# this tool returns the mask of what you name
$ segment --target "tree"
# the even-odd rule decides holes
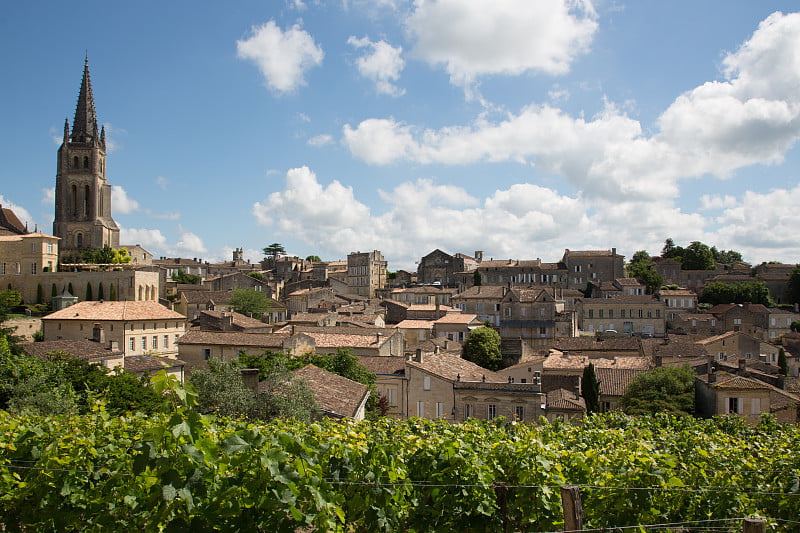
[[[471,331],[464,344],[462,354],[463,358],[489,370],[499,370],[502,366],[502,356],[500,348],[501,344],[500,336],[494,329],[483,326]]]
[[[742,261],[742,254],[733,250],[719,250],[713,245],[710,249],[715,262],[726,264],[730,264],[738,261]]]
[[[769,290],[763,282],[757,281],[742,283],[736,283],[714,282],[708,284],[703,291],[700,297],[700,302],[715,305],[725,303],[747,303],[762,304],[769,307],[775,306],[770,294]]]
[[[320,262],[322,261],[320,257],[316,255],[309,255],[306,259],[306,261],[313,262]]]
[[[653,268],[654,263],[652,259],[646,251],[642,250],[634,253],[627,267],[628,276],[636,279],[646,286],[646,290],[647,294],[652,294],[658,290],[663,284],[663,277],[659,274]]]
[[[594,366],[591,362],[587,367],[584,368],[581,384],[581,395],[584,399],[586,404],[587,412],[592,413],[600,412],[600,404],[599,400],[600,394],[600,382],[597,380]]]
[[[90,301],[93,299],[92,292],[92,288],[90,282],[87,282],[86,293],[85,301]]]
[[[101,248],[88,248],[81,253],[81,260],[86,263],[101,264],[120,264],[129,263],[131,259],[126,248],[115,249],[106,244]]]
[[[791,331],[796,332],[800,332],[800,319],[796,320],[794,320],[790,325],[790,327]]]
[[[250,289],[237,289],[230,292],[229,303],[232,309],[237,312],[246,315],[251,315],[252,317],[260,320],[271,308],[269,299],[264,293]]]
[[[22,303],[22,299],[21,295],[17,290],[11,289],[7,289],[7,290],[0,292],[0,321],[4,321],[12,311]]]
[[[667,238],[664,247],[662,248],[661,257],[667,259],[672,259],[680,261],[685,250],[680,246],[676,246],[672,238]]]
[[[787,376],[788,374],[788,366],[787,359],[785,351],[783,347],[779,348],[778,362],[778,366],[780,370],[780,375]]]
[[[274,260],[280,255],[286,254],[285,248],[279,243],[273,243],[263,249],[264,254],[268,256],[272,256]]]
[[[794,267],[791,272],[787,284],[787,291],[790,299],[789,303],[800,303],[800,267]]]
[[[482,286],[482,277],[479,271],[477,270],[476,269],[473,275],[473,285],[476,286]]]
[[[715,270],[714,256],[708,246],[699,241],[693,241],[688,247],[684,249],[681,261],[681,266],[682,270]]]
[[[69,282],[68,287],[68,291],[71,295],[75,296],[76,295],[75,293],[71,282]]]
[[[179,284],[199,284],[201,281],[201,276],[197,275],[188,274],[179,268],[177,272],[173,272],[172,276],[172,280]]]
[[[112,282],[110,287],[109,296],[109,300],[112,301],[116,301],[117,299],[116,291],[115,287],[115,283]]]
[[[103,299],[104,301],[104,288],[102,282],[100,282],[98,288],[98,300],[102,301]]]
[[[263,275],[261,272],[253,271],[252,272],[248,272],[246,275],[250,277],[259,281],[263,281]]]
[[[53,298],[57,296],[58,295],[56,285],[54,282],[51,286],[51,298]]]
[[[40,282],[37,285],[37,289],[36,304],[42,304],[43,302],[43,288]]]
[[[622,409],[629,414],[652,414],[660,412],[665,412],[681,415],[691,414],[694,410],[694,373],[687,364],[682,367],[659,367],[636,376],[628,386],[620,402]]]
[[[578,289],[584,296],[586,298],[591,298],[595,288],[595,285],[590,280],[587,284],[586,288],[583,290]]]

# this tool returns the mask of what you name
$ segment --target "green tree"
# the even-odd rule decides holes
[[[69,282],[68,287],[68,291],[71,295],[76,296],[71,282]]]
[[[482,277],[479,271],[477,270],[476,269],[473,275],[473,285],[476,286],[482,286]]]
[[[244,315],[247,315],[260,320],[266,312],[267,314],[271,308],[269,299],[264,293],[250,289],[236,289],[230,292],[229,304],[233,310]]]
[[[483,326],[471,331],[464,344],[462,354],[463,358],[489,370],[499,370],[502,366],[502,356],[500,348],[501,344],[500,336],[494,329]]]
[[[248,272],[246,275],[250,277],[259,281],[263,281],[263,275],[261,272],[253,271],[252,272]]]
[[[272,256],[274,260],[280,255],[286,254],[284,246],[279,243],[273,243],[263,249],[264,254],[268,256]]]
[[[102,301],[103,299],[104,301],[104,289],[103,284],[104,283],[100,282],[98,288],[98,300]]]
[[[788,366],[787,359],[785,351],[783,347],[779,348],[778,362],[778,366],[780,370],[780,374],[784,376],[788,375]]]
[[[306,261],[313,262],[320,262],[322,261],[320,257],[317,255],[309,255],[306,259]]]
[[[775,305],[770,295],[769,290],[763,282],[757,281],[743,283],[736,283],[714,282],[710,283],[704,288],[699,300],[702,303],[707,303],[713,305],[728,303],[748,303],[761,304],[770,307]]]
[[[592,413],[596,413],[600,411],[600,403],[599,399],[600,395],[600,382],[597,380],[594,365],[590,363],[589,365],[584,368],[581,384],[581,395],[584,399],[586,404],[587,412]]]
[[[43,288],[41,283],[37,283],[37,289],[36,304],[42,304],[43,302]]]
[[[681,260],[684,250],[681,246],[676,246],[672,238],[667,238],[664,247],[662,248],[661,257],[667,259],[673,259],[678,261],[682,261]]]
[[[788,303],[800,303],[800,267],[794,267],[791,272],[787,284],[787,291],[789,296],[790,302]]]
[[[652,414],[663,412],[681,415],[690,414],[694,412],[694,373],[689,366],[679,367],[659,367],[636,376],[628,386],[620,402],[622,409],[629,414]]]
[[[699,241],[693,241],[688,247],[683,250],[681,265],[682,270],[715,270],[714,256],[708,246]]]
[[[586,288],[583,290],[578,289],[584,296],[586,298],[591,298],[595,288],[595,286],[593,282],[589,281],[587,284]]]
[[[117,296],[114,282],[112,282],[110,287],[109,296],[109,300],[111,301],[115,301],[117,300]]]
[[[794,320],[790,325],[790,327],[791,331],[796,332],[800,332],[800,319],[796,320]]]
[[[179,268],[177,272],[173,272],[172,276],[172,280],[179,284],[199,284],[201,281],[201,276],[197,275],[188,274]]]
[[[92,292],[92,288],[90,282],[87,282],[86,293],[85,301],[89,301],[93,300]]]
[[[0,292],[0,321],[5,320],[10,313],[22,303],[22,299],[21,294],[16,290],[12,289],[8,289]]]
[[[715,262],[726,264],[730,264],[734,262],[742,261],[742,253],[732,250],[719,250],[713,245],[710,249]]]
[[[58,296],[56,284],[54,282],[51,286],[51,298]]]
[[[654,263],[652,259],[646,251],[642,250],[634,253],[631,260],[627,266],[627,270],[628,276],[636,279],[646,286],[646,290],[647,294],[652,294],[658,290],[662,285],[664,281],[662,276],[653,269]]]

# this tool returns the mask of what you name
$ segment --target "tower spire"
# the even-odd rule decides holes
[[[69,127],[68,118],[65,118],[64,133],[63,138],[63,142],[66,143],[69,141]]]
[[[84,70],[73,123],[71,139],[74,142],[92,142],[97,138],[96,125],[96,116],[90,78],[88,63],[88,53],[85,59]]]

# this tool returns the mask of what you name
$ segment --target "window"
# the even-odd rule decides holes
[[[167,335],[163,335],[163,344],[164,349],[167,349],[168,347],[168,342],[169,336]]]
[[[422,418],[424,417],[424,401],[417,401],[417,417]]]
[[[524,406],[515,406],[514,410],[515,412],[515,419],[518,421],[523,421],[524,419]]]
[[[656,318],[660,318],[660,309],[657,309],[656,312]]]
[[[131,351],[135,351],[135,338],[131,337],[130,340],[130,349]]]
[[[718,355],[718,359],[719,361],[723,361],[724,359],[724,352],[719,352]]]
[[[32,262],[31,265],[31,274],[36,274],[37,268],[37,264],[36,262]]]
[[[0,263],[0,275],[5,275],[6,273],[6,263],[2,262],[4,263]]]
[[[598,318],[603,318],[604,316],[604,311],[603,309],[599,309],[598,312]]]
[[[396,400],[396,390],[394,389],[388,389],[387,392],[388,402],[390,406],[395,406],[397,405]]]
[[[614,312],[613,309],[609,309],[608,317],[611,318],[615,317],[614,316]]]
[[[742,319],[740,318],[734,318],[733,320],[733,324],[736,325],[741,325],[742,323]]]
[[[430,377],[431,376],[425,375],[423,379],[423,389],[426,390],[430,390],[431,387],[430,382]]]
[[[740,407],[739,402],[739,398],[733,397],[728,399],[728,406],[727,412],[733,414],[739,414],[739,409]]]
[[[761,414],[760,398],[754,398],[752,399],[751,400],[751,414],[756,415]]]
[[[487,418],[491,420],[492,419],[496,418],[497,414],[497,409],[495,404],[489,404],[487,407]]]
[[[21,273],[21,263],[17,262],[15,264],[15,273],[16,275],[20,275]]]
[[[510,317],[511,315],[511,309],[510,307],[506,307],[504,310],[504,316],[506,317]]]
[[[593,318],[594,316],[594,311],[593,309],[589,309],[588,316],[589,318]]]
[[[203,349],[203,360],[207,361],[208,360],[212,357],[211,349],[205,348],[207,349]]]
[[[179,334],[175,334],[174,337],[174,343],[177,344],[178,342],[179,336],[180,336]]]
[[[547,333],[547,328],[545,327],[540,327],[539,330],[540,335],[546,335]]]
[[[443,418],[443,403],[441,402],[437,402],[436,405],[436,418]]]
[[[142,350],[147,350],[147,338],[146,336],[142,336],[141,338],[141,342]]]
[[[638,314],[639,318],[643,318],[643,310],[641,309],[639,309]]]
[[[471,404],[465,404],[465,418],[470,418],[474,417],[474,406]]]
[[[152,338],[152,349],[157,350],[158,348],[158,337],[155,335],[153,335]]]

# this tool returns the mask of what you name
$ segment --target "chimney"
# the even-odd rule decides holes
[[[482,262],[483,258],[483,253],[485,252],[478,250],[480,251],[475,251],[474,256],[475,260],[478,262]]]
[[[113,341],[110,341],[110,350],[113,351],[119,351],[119,342],[115,340],[111,340]]]
[[[716,381],[716,374],[712,372],[708,376],[708,382],[709,384],[717,382]]]
[[[99,343],[104,344],[105,342],[105,333],[103,327],[99,324],[93,324],[93,333],[92,340]]]
[[[424,363],[424,360],[423,351],[420,347],[416,349],[416,354],[414,360],[419,363]]]
[[[741,357],[738,361],[738,370],[741,371],[745,371],[746,369],[746,359],[742,358]]]
[[[258,385],[258,377],[259,369],[240,369],[243,384],[248,388],[255,394],[257,393]]]
[[[381,344],[381,340],[383,335],[381,332],[377,332],[376,337],[376,342],[379,346]]]

